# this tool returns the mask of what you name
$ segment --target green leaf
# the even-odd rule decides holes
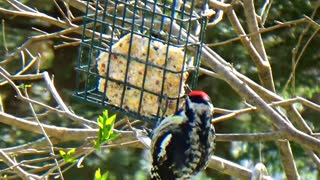
[[[107,125],[111,125],[113,128],[114,123],[116,119],[116,114],[112,115],[111,117],[107,119],[106,124]]]
[[[94,148],[98,150],[99,152],[101,149],[101,145],[100,147],[101,143],[97,141],[94,141]]]
[[[97,121],[99,128],[103,128],[103,117],[101,116],[99,116],[97,120]]]
[[[77,162],[78,160],[74,158],[68,158],[66,162],[68,163],[72,163],[72,164]]]
[[[72,156],[74,153],[76,149],[75,148],[71,148],[73,149],[70,149],[67,153],[62,150],[59,150],[59,153],[66,163],[73,163],[77,162],[77,159],[73,158],[72,157]]]
[[[101,176],[101,171],[99,167],[95,172],[95,175],[94,180],[107,180],[108,172],[107,172],[102,175]]]
[[[106,172],[102,175],[101,180],[107,180],[108,174],[110,172]]]
[[[24,89],[32,87],[32,85],[31,84],[27,84],[23,83],[18,86],[20,89]]]
[[[111,141],[119,137],[121,135],[119,134],[112,134],[109,138],[108,140]]]
[[[98,117],[97,120],[99,126],[99,130],[97,139],[94,143],[94,147],[98,150],[99,150],[102,148],[100,147],[102,143],[113,140],[120,136],[117,134],[116,136],[113,132],[114,124],[116,120],[116,114],[115,114],[110,117],[109,118],[108,110],[104,110],[101,116]]]
[[[66,153],[70,156],[75,153],[75,150],[77,149],[73,148],[71,149]]]
[[[95,175],[94,180],[100,180],[101,178],[101,172],[99,167],[95,172]]]
[[[103,113],[103,119],[106,120],[108,119],[108,110],[104,110]]]
[[[59,153],[61,157],[65,157],[66,154],[67,153],[62,150],[59,150]]]

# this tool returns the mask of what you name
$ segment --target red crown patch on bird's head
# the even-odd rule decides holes
[[[199,99],[200,100],[206,101],[210,101],[210,96],[209,98],[208,94],[203,91],[192,91],[187,95],[190,97],[194,97]]]

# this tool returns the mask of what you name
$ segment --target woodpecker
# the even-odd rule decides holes
[[[211,122],[212,118],[213,108],[210,98],[204,91],[191,91],[186,97],[184,106],[174,115],[161,120],[158,126],[152,131],[151,138],[152,139],[151,146],[152,165],[151,168],[151,179],[156,180],[190,179],[194,175],[206,167],[210,156],[214,148],[215,131]]]

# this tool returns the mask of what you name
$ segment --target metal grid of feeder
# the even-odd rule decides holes
[[[75,97],[111,108],[131,117],[143,120],[154,120],[163,116],[173,114],[181,105],[187,84],[192,88],[196,83],[198,74],[197,69],[200,63],[200,51],[206,23],[206,17],[201,16],[201,10],[205,2],[192,0],[87,0],[87,13],[84,18],[84,28],[77,67],[77,87]],[[193,38],[198,41],[189,40]]]

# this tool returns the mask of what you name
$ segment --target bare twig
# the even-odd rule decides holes
[[[55,156],[55,153],[53,148],[53,144],[47,134],[45,130],[40,122],[34,109],[32,104],[30,103],[27,104],[29,105],[31,112],[32,110],[32,113],[38,125],[39,128],[40,126],[41,131],[44,136],[46,140],[49,145],[50,149],[50,155]],[[56,158],[54,158],[55,163],[57,167],[58,171],[60,175],[60,177],[62,180],[64,179],[61,171],[60,167]],[[26,98],[29,98],[26,87],[24,90],[24,94],[26,95]]]
[[[272,141],[277,141],[275,140],[283,139],[281,132],[277,131],[273,131],[275,132],[261,133],[252,133],[240,134],[242,133],[234,134],[221,134],[217,133],[216,136],[216,141],[230,141],[234,142],[234,141],[253,142]]]
[[[246,35],[246,34],[234,10],[232,8],[231,10],[226,12],[227,15],[237,34],[242,38],[240,39],[242,43],[247,50],[251,58],[254,62],[258,70],[258,73],[262,86],[265,87],[270,90],[273,91],[275,90],[273,80],[272,74],[269,62],[265,59],[259,53],[250,40]],[[255,18],[255,17],[256,16],[252,17]],[[253,31],[256,32],[258,31]]]
[[[292,88],[292,96],[295,96],[295,78],[296,70],[300,61],[301,60],[304,53],[306,49],[310,43],[318,33],[320,31],[320,27],[313,32],[313,33],[308,39],[307,41],[301,50],[300,54],[296,58],[297,51],[300,49],[298,48],[302,40],[302,36],[303,38],[305,33],[302,33],[299,39],[299,43],[298,43],[296,48],[294,48],[293,56],[292,58],[293,62],[292,71],[283,89],[285,91],[290,83],[291,82],[293,83]],[[310,27],[309,25],[308,27]]]
[[[59,5],[56,1],[57,0],[52,0],[57,8],[58,8],[59,11],[65,20],[71,25],[72,24],[70,20],[67,16],[63,11]]]
[[[249,33],[258,32],[259,30],[258,21],[257,21],[255,9],[253,0],[245,0],[243,1],[244,5],[244,10],[246,18],[246,22],[248,26],[249,32]],[[253,45],[254,46],[261,57],[263,61],[268,61],[267,55],[265,50],[263,42],[260,33],[255,33],[257,34],[252,35],[250,40]],[[271,68],[270,66],[267,68]]]
[[[291,27],[295,25],[306,23],[310,23],[310,21],[305,18],[303,18],[299,19],[290,21],[287,21],[283,23],[279,23],[276,25],[260,29],[259,30],[258,32],[253,32],[246,35],[246,36],[250,38],[252,36],[256,34],[260,34],[274,31],[274,30],[282,28],[286,28]],[[243,37],[241,36],[237,36],[237,37],[230,39],[227,40],[222,42],[212,44],[208,43],[207,45],[210,47],[215,47],[225,45],[238,41]]]
[[[273,0],[265,0],[265,4],[264,2],[262,9],[261,7],[261,15],[260,13],[261,20],[261,24],[263,27],[265,23],[269,14],[271,6],[272,6]]]
[[[15,0],[5,0],[10,4],[16,9],[20,11],[27,11],[34,12],[36,13],[37,11],[25,5],[19,1]]]
[[[2,151],[4,150],[0,149],[0,156],[3,161],[11,168],[22,178],[26,180],[29,180],[30,178],[37,179],[42,179],[39,176],[31,174],[25,171],[18,165],[4,152]]]
[[[212,121],[213,123],[217,123],[222,121],[230,119],[235,118],[240,115],[243,114],[249,113],[257,110],[257,108],[255,107],[251,107],[247,108],[238,110],[227,110],[223,109],[215,108],[215,113],[222,114],[226,114],[213,119]],[[300,103],[308,107],[317,111],[320,111],[320,105],[318,105],[301,97],[297,97],[291,99],[273,102],[268,104],[268,105],[272,107],[280,106],[287,107],[285,106],[290,106],[296,103]]]
[[[211,156],[211,160],[208,165],[209,168],[215,169],[226,174],[237,177],[240,179],[249,179],[251,176],[251,172],[250,170],[239,165],[221,158],[216,156]]]
[[[71,119],[76,121],[80,121],[82,124],[89,125],[86,127],[94,126],[92,127],[97,127],[97,123],[92,121],[87,120],[72,113],[67,107],[56,90],[47,72],[44,72],[40,74],[34,75],[27,75],[11,76],[6,70],[1,67],[0,68],[0,73],[12,87],[16,92],[17,94],[17,98],[18,98],[24,101],[33,103],[43,107],[50,111],[56,112],[60,114],[64,115]],[[32,79],[44,79],[50,91],[59,105],[63,110],[64,111],[60,111],[56,109],[44,104],[33,100],[26,97],[22,95],[20,91],[11,79],[22,79],[26,78],[27,76],[29,80]]]

